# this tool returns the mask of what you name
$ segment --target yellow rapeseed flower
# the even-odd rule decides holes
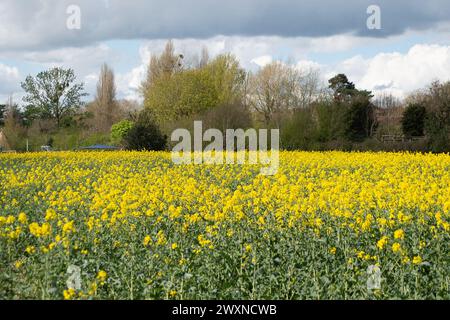
[[[384,248],[388,241],[388,237],[387,236],[383,236],[377,243],[377,247],[381,250]]]
[[[28,254],[33,254],[35,251],[35,247],[33,246],[27,246],[25,250]]]
[[[27,224],[28,221],[27,216],[24,212],[20,212],[22,213],[19,213],[18,220],[21,224]]]
[[[152,238],[148,235],[146,236],[145,237],[143,241],[144,246],[148,246],[152,241]]]
[[[413,259],[413,264],[421,264],[422,262],[422,258],[419,256],[414,256]]]
[[[401,246],[400,244],[396,242],[396,244],[395,242],[392,246],[392,251],[395,253],[399,252],[400,250],[401,252]]]
[[[404,231],[401,229],[399,229],[395,231],[394,234],[394,239],[403,239],[404,237]]]
[[[63,291],[63,295],[65,300],[69,300],[73,299],[76,295],[76,291],[74,289],[70,288],[71,289],[67,289]]]
[[[107,278],[107,274],[106,271],[102,270],[100,270],[97,274],[96,278],[100,281],[101,284],[105,284],[103,283],[105,282]]]

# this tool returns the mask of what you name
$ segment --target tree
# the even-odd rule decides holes
[[[117,144],[121,144],[129,132],[133,127],[135,123],[129,120],[123,120],[111,126],[111,139],[113,143]]]
[[[246,81],[247,74],[240,66],[239,62],[236,57],[230,54],[223,54],[217,56],[206,65],[201,72],[205,73],[205,78],[209,78],[213,85],[213,90],[215,90],[211,93],[217,97],[216,106],[226,104],[233,103],[237,100],[242,99],[245,92],[244,86]]]
[[[351,97],[356,94],[356,89],[354,83],[349,81],[346,75],[344,74],[339,74],[334,77],[330,79],[329,80],[329,87],[332,91],[333,90],[335,102],[342,102],[350,97]]]
[[[136,150],[140,151],[144,150],[149,151],[156,151],[165,150],[167,143],[167,136],[163,135],[157,125],[153,120],[148,112],[143,111],[139,116],[137,123],[130,129],[124,138],[125,147],[129,150]]]
[[[300,69],[296,67],[279,62],[274,62],[265,66],[250,78],[249,99],[250,106],[262,116],[266,125],[271,125],[280,126],[280,120],[284,114],[291,114],[294,110],[307,108],[312,103],[318,99],[322,90],[318,73],[312,69]]]
[[[118,107],[120,111],[122,118],[127,118],[125,117],[131,118],[140,111],[142,110],[142,104],[135,100],[121,99],[123,100],[118,100]]]
[[[105,132],[109,130],[114,122],[118,120],[119,117],[118,112],[118,104],[116,100],[116,88],[114,78],[114,72],[107,64],[103,64],[101,68],[100,74],[97,86],[96,96],[93,105],[92,103],[95,125],[98,132]]]
[[[336,140],[341,137],[344,129],[344,125],[345,109],[329,100],[322,100],[312,104],[311,106],[314,112],[314,118],[317,122],[317,140],[322,143],[334,140]]]
[[[377,125],[375,114],[375,107],[370,100],[374,97],[371,92],[366,90],[358,90],[354,83],[350,82],[345,74],[339,74],[329,80],[329,88],[333,91],[334,103],[339,107],[343,108],[344,112],[342,118],[342,128],[344,138],[351,141],[360,141],[373,135],[373,133]]]
[[[380,131],[385,134],[392,134],[393,131],[400,127],[401,119],[404,109],[400,100],[391,93],[384,92],[377,96],[373,104],[378,108],[379,113],[378,118],[380,126],[379,127]]]
[[[199,69],[186,70],[169,77],[163,77],[155,79],[150,89],[146,92],[146,96],[144,102],[145,109],[152,113],[154,118],[158,123],[171,122],[211,108],[214,106],[216,98],[213,82],[209,79],[207,74]]]
[[[450,152],[450,82],[445,83],[433,82],[429,88],[428,91],[424,97],[424,105],[427,111],[427,116],[425,122],[425,128],[426,132],[429,137],[432,151],[437,152]]]
[[[246,129],[252,127],[252,121],[251,114],[244,104],[239,100],[234,100],[236,101],[231,101],[218,106],[208,111],[200,117],[203,121],[205,128],[216,128],[224,132],[228,129]]]
[[[181,54],[175,54],[175,49],[172,41],[170,39],[166,44],[166,45],[164,50],[160,56],[154,55],[151,56],[147,70],[147,76],[145,80],[141,85],[141,89],[144,95],[144,97],[156,80],[162,77],[169,77],[175,73],[183,70],[183,62],[184,56]]]
[[[339,74],[329,80],[329,87],[333,92],[334,100],[338,103],[342,103],[347,102],[356,96],[366,96],[372,98],[373,96],[370,91],[356,89],[354,82],[350,82],[345,74]]]
[[[40,113],[39,108],[36,107],[32,105],[26,105],[22,114],[23,116],[23,120],[24,124],[26,127],[30,127],[33,123],[34,121],[39,119],[40,115]]]
[[[192,115],[201,113],[221,105],[229,103],[238,99],[242,99],[243,93],[242,87],[246,76],[245,72],[240,68],[237,60],[232,55],[219,55],[205,66],[201,68],[183,70],[175,73],[169,76],[162,76],[154,79],[152,85],[145,93],[144,107],[152,114],[154,119],[160,124],[167,122],[173,122]]]
[[[75,84],[76,77],[72,69],[53,68],[47,71],[38,73],[36,77],[28,76],[25,81],[20,84],[26,93],[23,99],[24,102],[35,107],[38,112],[40,117],[46,119],[55,119],[59,128],[63,119],[71,116],[83,105],[82,97],[88,95],[83,92],[84,88],[84,83]]]
[[[402,130],[405,136],[411,137],[418,136],[423,136],[424,134],[425,119],[426,115],[426,111],[425,107],[419,104],[409,104],[403,113],[402,121],[401,122],[402,126]]]
[[[321,83],[319,71],[312,68],[307,68],[309,69],[298,70],[297,77],[297,102],[295,106],[297,108],[301,108],[303,109],[309,107],[313,103],[319,100],[324,98],[323,95],[325,91]]]
[[[20,143],[25,136],[26,132],[23,123],[23,115],[17,104],[13,102],[12,98],[9,98],[4,115],[4,126],[3,130],[8,139],[10,146],[14,149],[18,149],[21,147]]]
[[[4,120],[6,108],[7,107],[6,104],[0,104],[0,126],[3,126],[4,124]]]
[[[362,96],[368,97],[369,99],[373,98],[372,92],[365,90],[360,90],[356,89],[354,82],[350,82],[345,74],[339,74],[329,80],[329,88],[333,91],[333,95],[336,102],[340,103],[341,102],[347,102],[353,98],[353,97]]]
[[[262,115],[265,124],[268,126],[274,123],[277,126],[279,126],[279,119],[274,119],[283,113],[295,107],[296,95],[296,81],[298,80],[296,71],[291,67],[279,62],[274,62],[265,66],[254,75],[251,76],[249,93],[250,105],[255,111]]]
[[[379,95],[375,98],[374,105],[375,105],[379,108],[385,109],[388,110],[396,108],[400,106],[401,104],[400,99],[396,97],[391,93],[384,92]]]
[[[345,138],[351,141],[361,141],[368,137],[372,136],[374,130],[377,123],[375,117],[373,104],[370,101],[371,96],[366,94],[363,92],[354,97],[346,108],[343,119],[344,119],[343,128]]]
[[[311,107],[303,108],[302,109],[296,110],[286,123],[283,128],[281,132],[281,140],[283,148],[289,150],[310,150],[314,147],[315,141],[317,134],[317,125],[313,118],[313,111]]]

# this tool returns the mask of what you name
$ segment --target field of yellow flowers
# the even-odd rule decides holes
[[[119,152],[105,153],[0,154],[0,299],[314,299],[368,299],[413,298],[450,299],[450,155],[422,154],[316,152],[281,152],[278,175],[261,176],[258,165],[173,165],[170,153]],[[379,270],[381,283],[369,289],[370,271]]]

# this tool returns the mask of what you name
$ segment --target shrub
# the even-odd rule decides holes
[[[123,141],[126,136],[133,127],[135,123],[129,120],[123,120],[111,126],[111,140],[113,144],[122,144]]]
[[[401,120],[403,134],[410,137],[417,136],[424,136],[424,130],[426,111],[425,107],[419,104],[411,104],[404,110],[403,114],[402,121]]]
[[[354,99],[347,108],[344,117],[344,137],[350,141],[359,142],[371,136],[375,127],[376,123],[374,115],[373,106],[370,101],[368,96],[359,96],[354,98]]]
[[[124,138],[124,142],[126,149],[131,150],[145,150],[149,151],[153,150],[155,151],[164,150],[167,145],[167,136],[162,134],[159,128],[156,124],[150,117],[147,112],[143,111],[139,116],[138,120],[134,126],[127,133]]]
[[[301,109],[296,111],[292,117],[281,129],[281,143],[283,148],[287,150],[311,150],[316,139],[317,131],[316,125],[313,119],[312,110],[308,108],[309,109]]]

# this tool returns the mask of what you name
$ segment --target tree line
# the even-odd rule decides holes
[[[108,65],[104,64],[101,68],[94,100],[86,103],[83,83],[78,83],[72,69],[54,68],[26,78],[21,85],[26,94],[20,107],[12,101],[0,106],[0,124],[11,145],[18,150],[24,150],[24,141],[28,139],[33,146],[47,144],[59,149],[72,149],[79,146],[97,143],[112,144],[129,149],[163,150],[171,147],[167,138],[175,128],[192,128],[194,120],[202,120],[204,128],[232,129],[263,128],[280,128],[282,149],[292,150],[400,150],[450,152],[450,83],[433,82],[429,87],[415,92],[402,101],[388,94],[375,97],[370,91],[360,89],[343,74],[337,74],[324,85],[317,70],[297,67],[281,62],[271,62],[253,73],[244,69],[232,54],[223,54],[210,59],[207,49],[202,49],[199,58],[188,58],[176,52],[173,44],[170,40],[161,54],[151,56],[146,76],[140,88],[143,103],[117,99],[114,72]],[[402,137],[391,141],[384,141],[385,137]]]

